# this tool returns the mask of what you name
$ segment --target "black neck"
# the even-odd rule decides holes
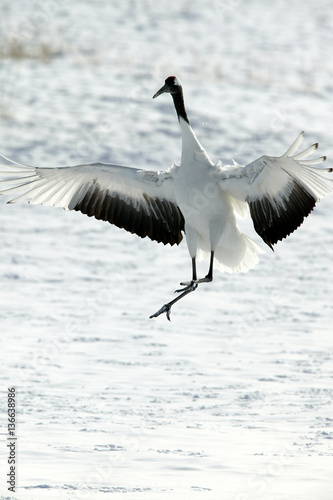
[[[171,94],[173,99],[175,108],[177,113],[178,119],[179,120],[181,116],[189,125],[189,121],[185,108],[183,94],[182,87],[178,87],[180,88],[176,92]]]

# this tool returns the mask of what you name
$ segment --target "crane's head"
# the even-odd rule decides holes
[[[163,93],[170,93],[173,99],[175,108],[179,122],[181,117],[184,120],[189,124],[189,121],[186,112],[184,103],[182,86],[179,79],[174,76],[169,76],[165,81],[164,85],[159,91],[154,94],[153,98],[157,97]]]
[[[154,94],[153,98],[157,97],[163,93],[167,93],[174,94],[178,93],[182,88],[180,81],[177,77],[173,76],[169,76],[165,81],[164,85],[159,91]]]

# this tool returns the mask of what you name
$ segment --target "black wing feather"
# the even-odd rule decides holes
[[[184,228],[184,218],[178,206],[170,201],[163,199],[155,199],[143,192],[143,203],[137,202],[135,207],[131,202],[131,199],[123,197],[117,193],[101,188],[98,182],[94,182],[90,187],[82,199],[72,209],[79,211],[91,217],[106,221],[137,235],[143,238],[147,236],[152,240],[172,245],[178,244],[182,241]]]
[[[252,200],[247,198],[255,230],[269,247],[273,249],[274,244],[286,237],[298,228],[316,205],[317,199],[308,192],[296,179],[290,180],[288,193],[281,197],[280,202],[268,197],[263,197]]]

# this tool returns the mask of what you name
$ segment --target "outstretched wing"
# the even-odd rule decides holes
[[[319,200],[333,190],[333,181],[324,176],[323,172],[333,172],[332,168],[324,169],[313,166],[326,160],[326,156],[315,159],[307,159],[317,149],[318,144],[313,145],[300,153],[295,154],[303,140],[304,132],[302,132],[286,152],[280,157],[263,156],[244,167],[238,165],[222,167],[218,165],[214,174],[215,178],[222,190],[238,200],[248,203],[255,230],[267,244],[273,249],[273,245],[287,236],[299,227],[305,218],[312,210]]]
[[[107,221],[141,237],[148,237],[153,240],[171,245],[181,243],[184,226],[184,218],[177,205],[174,194],[172,169],[165,172],[159,172],[147,170],[139,170],[123,166],[100,163],[58,168],[47,168],[31,167],[19,164],[3,157],[8,163],[1,163],[0,177],[10,177],[0,182],[1,188],[8,187],[0,192],[5,195],[16,195],[9,203],[27,200],[33,204],[51,205],[69,210],[80,211],[88,216]]]

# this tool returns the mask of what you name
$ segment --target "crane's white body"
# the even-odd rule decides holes
[[[254,266],[258,262],[257,253],[263,251],[250,238],[241,233],[237,225],[233,203],[239,207],[240,203],[233,199],[219,186],[217,181],[214,177],[218,172],[218,168],[211,160],[195,135],[192,128],[187,122],[180,118],[180,126],[182,134],[182,151],[180,167],[174,166],[173,171],[175,199],[185,219],[185,230],[187,245],[192,258],[196,257],[199,250],[198,258],[209,257],[211,251],[215,252],[215,267],[221,271],[234,272],[246,271]],[[247,211],[245,203],[242,210]]]

